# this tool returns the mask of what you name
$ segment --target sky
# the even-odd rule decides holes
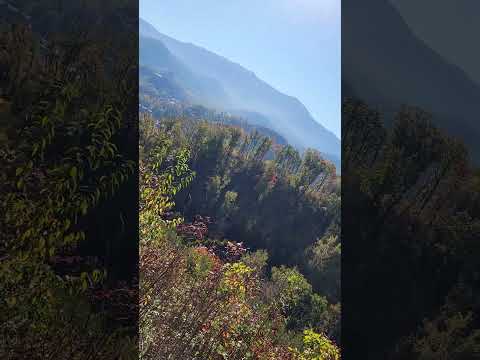
[[[258,77],[285,94],[298,98],[306,107],[317,121],[340,137],[341,129],[341,57],[340,0],[140,0],[140,16],[156,27],[157,30],[180,41],[189,42],[205,48],[229,59],[254,72]]]

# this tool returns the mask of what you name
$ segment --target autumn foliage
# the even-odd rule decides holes
[[[155,143],[148,152],[142,151],[140,192],[141,196],[140,229],[141,238],[140,253],[140,342],[141,358],[149,359],[340,359],[337,347],[325,337],[310,330],[303,334],[289,334],[299,340],[294,344],[289,337],[281,302],[289,293],[266,278],[261,266],[256,268],[244,257],[249,253],[242,244],[230,241],[207,240],[209,219],[197,217],[189,224],[179,217],[172,218],[173,196],[188,185],[195,175],[187,166],[190,154],[186,149],[176,148],[172,140],[154,127],[150,127],[150,134],[155,134]],[[144,117],[145,127],[153,120]]]

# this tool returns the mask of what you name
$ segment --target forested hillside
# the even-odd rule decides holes
[[[244,117],[225,112],[219,112],[205,107],[201,105],[191,105],[187,102],[182,101],[183,97],[182,90],[177,87],[164,75],[157,74],[146,68],[141,67],[140,72],[140,86],[139,107],[140,111],[152,114],[156,118],[185,118],[201,120],[207,120],[214,123],[228,124],[240,127],[248,132],[258,131],[263,135],[269,137],[277,145],[287,145],[287,140],[282,136],[268,127],[269,121],[257,114],[255,121],[248,120]],[[250,119],[255,115],[251,114]]]
[[[270,150],[271,140],[257,132],[248,133],[235,126],[188,119],[164,119],[157,121],[147,114],[141,117],[140,140],[141,176],[140,245],[141,351],[143,357],[151,359],[163,358],[208,359],[339,359],[339,351],[335,344],[340,342],[339,269],[340,262],[339,215],[340,188],[334,167],[315,151],[309,151],[302,157],[290,145],[277,148],[273,159],[266,161],[266,155]]]
[[[437,129],[431,115],[415,107],[405,107],[396,114],[393,128],[385,128],[382,114],[360,101],[346,99],[343,105],[342,128],[343,160],[343,173],[349,175],[342,178],[342,272],[345,276],[342,286],[342,298],[346,299],[342,307],[342,341],[345,345],[342,354],[350,359],[364,353],[370,359],[477,359],[480,348],[479,246],[480,224],[480,171],[471,165],[465,145]]]

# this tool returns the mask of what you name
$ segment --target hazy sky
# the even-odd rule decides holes
[[[196,44],[238,63],[252,71],[260,78],[282,92],[298,98],[307,108],[316,120],[339,136],[341,127],[340,112],[341,41],[340,30],[340,0],[140,0],[140,16],[152,24],[161,32],[182,41]]]

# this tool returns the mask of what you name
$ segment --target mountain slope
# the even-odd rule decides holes
[[[434,115],[434,120],[439,127],[445,129],[452,135],[462,139],[469,148],[475,161],[480,161],[480,149],[477,142],[480,137],[480,124],[477,119],[477,105],[480,99],[480,88],[462,70],[448,62],[415,36],[399,14],[387,0],[365,0],[360,3],[354,0],[346,0],[342,9],[342,73],[344,90],[348,90],[372,104],[377,105],[389,115],[402,104],[407,104],[421,107]]]
[[[206,106],[212,106],[216,105],[219,99],[228,105],[228,98],[222,87],[216,80],[200,75],[195,74],[167,49],[163,43],[159,40],[147,37],[140,37],[140,45],[139,43],[141,66],[152,69],[156,71],[163,76],[170,78],[171,82],[176,84],[177,87],[183,89],[185,93],[185,98],[179,100],[188,100],[193,103],[202,103]]]
[[[478,65],[480,61],[480,52],[477,47],[471,45],[476,43],[480,29],[480,23],[478,19],[480,12],[480,2],[468,0],[424,0],[420,1],[414,0],[390,0],[417,36],[423,40],[444,57],[462,68],[476,83],[480,85],[480,69]],[[433,15],[431,9],[435,9]]]
[[[140,27],[141,43],[149,39],[150,44],[154,40],[160,41],[179,62],[197,77],[209,82],[202,90],[196,91],[195,102],[222,111],[226,111],[244,116],[253,123],[261,118],[264,126],[267,118],[271,128],[287,138],[289,142],[300,148],[312,147],[334,158],[340,159],[340,141],[334,134],[315,121],[304,106],[296,99],[281,93],[256,77],[253,73],[234,63],[220,56],[194,45],[180,42],[156,31],[154,27],[140,19]],[[187,88],[192,89],[192,84],[183,84]],[[149,67],[156,68],[155,64],[149,63]],[[141,51],[140,60],[143,65],[143,56]],[[146,54],[145,47],[141,46],[144,50]],[[214,96],[209,95],[216,92]]]

